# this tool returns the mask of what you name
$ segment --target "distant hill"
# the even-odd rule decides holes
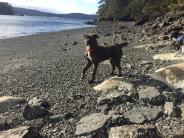
[[[11,5],[5,2],[0,2],[0,15],[13,15],[13,10]]]
[[[46,12],[42,12],[37,10],[28,9],[24,8],[21,8],[13,7],[14,14],[17,15],[22,15],[37,16],[41,16],[56,17],[67,18],[80,19],[93,20],[97,18],[97,16],[95,15],[91,15],[79,13],[62,14],[55,14]]]

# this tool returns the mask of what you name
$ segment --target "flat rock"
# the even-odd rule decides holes
[[[174,44],[173,43],[173,41],[160,41],[157,43],[151,43],[137,46],[134,48],[139,48],[137,49],[142,48],[160,48],[170,45]]]
[[[18,128],[12,129],[2,132],[0,132],[0,138],[21,138],[34,137],[38,137],[38,138],[41,136],[37,133],[34,133],[29,126],[22,126],[24,127],[20,127]]]
[[[103,113],[96,113],[92,114],[81,119],[77,124],[76,130],[75,134],[78,135],[83,135],[90,134],[92,133],[103,129],[107,123],[111,118],[111,116],[102,114]]]
[[[161,54],[157,54],[153,56],[154,61],[155,60],[168,61],[184,61],[184,56],[180,54],[174,53],[165,53]]]
[[[138,91],[139,97],[139,99],[150,99],[154,98],[161,95],[160,94],[160,93],[158,89],[154,87],[150,87],[148,86],[144,88],[143,88]]]
[[[170,86],[174,87],[175,88],[184,88],[184,63],[179,63],[181,64],[175,64],[170,66],[164,67],[166,68],[161,68],[155,71],[155,73],[151,74],[151,76],[152,78],[163,82]]]
[[[152,107],[135,107],[132,109],[124,113],[125,118],[129,120],[132,123],[141,124],[145,122],[146,121],[151,121],[157,119],[162,111],[160,107],[154,106]]]
[[[131,92],[127,92],[115,90],[116,91],[112,91],[106,94],[104,94],[98,98],[97,103],[100,105],[106,104],[121,103],[129,101],[131,99],[130,95],[131,97]]]
[[[124,126],[116,127],[112,127],[110,130],[109,134],[109,138],[135,138],[133,137],[140,138],[138,137],[143,138],[143,137],[146,138],[154,138],[152,137],[156,138],[160,138],[161,137],[160,134],[155,126],[151,125],[122,125]]]
[[[100,84],[94,87],[94,89],[95,91],[108,92],[108,91],[118,89],[118,90],[131,91],[133,88],[133,84],[127,80],[123,79],[125,78],[119,77],[113,77],[111,78],[107,80],[106,80]]]
[[[26,101],[27,100],[21,97],[17,97],[7,96],[3,96],[1,97],[0,98],[0,113],[2,113],[6,112],[10,109],[11,109],[15,106],[19,104],[25,103]]]
[[[142,87],[138,92],[139,98],[142,102],[151,104],[152,105],[159,105],[159,106],[164,104],[165,102],[165,97],[161,95],[158,89],[154,87],[146,86]]]

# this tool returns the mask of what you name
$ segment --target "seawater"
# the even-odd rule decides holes
[[[87,20],[75,19],[63,18],[55,17],[51,17],[33,16],[14,16],[0,15],[0,39],[7,38],[22,36],[36,34],[47,32],[55,32],[65,30],[76,29],[80,28],[93,27],[84,23]]]

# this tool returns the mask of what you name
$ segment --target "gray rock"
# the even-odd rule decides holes
[[[157,119],[162,112],[163,111],[159,108],[161,107],[154,106],[152,107],[135,107],[132,109],[124,113],[125,118],[129,120],[132,123],[140,124],[146,121],[151,121]]]
[[[111,78],[107,80],[106,80],[100,84],[94,87],[94,90],[100,92],[104,92],[104,93],[109,91],[112,90],[118,90],[131,91],[133,89],[133,85],[130,81],[126,80],[122,77],[113,77]]]
[[[44,117],[50,114],[49,113],[50,106],[48,102],[44,100],[40,99],[36,97],[32,98],[34,99],[31,99],[25,107],[23,114],[23,117],[28,120],[36,119],[42,117]]]
[[[17,97],[7,96],[3,96],[1,97],[0,98],[0,113],[3,113],[8,111],[9,109],[13,109],[14,106],[25,103],[26,101],[27,100],[21,97]]]
[[[143,88],[138,91],[139,97],[139,99],[151,99],[155,97],[160,96],[160,93],[157,88],[153,87],[148,87],[148,86],[144,88]]]
[[[56,115],[54,116],[50,116],[47,118],[47,122],[50,123],[57,123],[63,119],[64,118],[60,115]]]
[[[125,115],[125,119],[126,118],[132,123],[140,124],[144,123],[146,119],[142,113],[142,112],[137,111],[133,110],[132,110],[125,112],[124,117]]]
[[[145,102],[147,102],[153,105],[160,105],[164,104],[165,100],[164,96],[162,96],[157,88],[153,87],[145,86],[147,87],[142,88],[138,91],[139,99]]]
[[[159,69],[154,72],[156,73],[151,74],[151,76],[152,78],[163,82],[172,87],[177,88],[182,88],[183,90],[184,86],[184,63],[178,63],[180,64],[175,64],[162,68]],[[169,58],[172,58],[172,56],[169,56]],[[178,58],[180,57],[176,57],[174,58]]]
[[[114,127],[110,129],[109,136],[109,138],[161,138],[160,132],[159,132],[157,128],[151,125],[125,125],[118,127]]]
[[[130,94],[131,96],[131,92],[129,92],[114,90],[116,91],[112,91],[106,94],[106,93],[99,97],[97,101],[97,104],[101,105],[106,104],[121,103],[123,103],[129,101],[131,99]]]
[[[27,126],[22,126],[24,127],[20,127],[18,128],[12,129],[2,132],[0,132],[0,138],[24,138],[31,137],[29,138],[33,137],[37,137],[37,138],[41,137],[40,135],[32,130],[31,127]]]
[[[184,57],[180,54],[176,53],[160,53],[153,56],[154,61],[155,60],[166,61],[176,61],[183,62],[184,61]],[[174,45],[175,44],[171,45],[174,46]]]
[[[128,63],[126,63],[124,67],[126,69],[132,69],[132,65]]]
[[[164,106],[165,113],[167,113],[170,117],[171,115],[172,114],[174,110],[174,106],[173,102],[166,102]]]
[[[107,123],[111,118],[111,116],[105,115],[101,113],[95,113],[93,114],[92,114],[81,119],[77,124],[76,130],[75,134],[78,135],[87,135],[97,131],[103,130]]]

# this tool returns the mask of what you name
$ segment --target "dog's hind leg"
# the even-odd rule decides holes
[[[121,76],[122,75],[121,70],[121,60],[117,60],[115,63],[116,67],[118,68],[118,72],[119,72],[118,76]]]
[[[82,75],[81,79],[84,79],[85,75],[85,72],[91,67],[92,63],[89,59],[88,61],[84,68],[83,69]]]
[[[115,61],[112,59],[110,59],[110,62],[112,66],[112,73],[111,71],[110,75],[114,75],[114,71],[116,66],[115,65]]]
[[[92,78],[89,82],[89,83],[93,83],[95,78],[98,66],[98,64],[96,63],[92,66],[94,66],[93,69]]]

